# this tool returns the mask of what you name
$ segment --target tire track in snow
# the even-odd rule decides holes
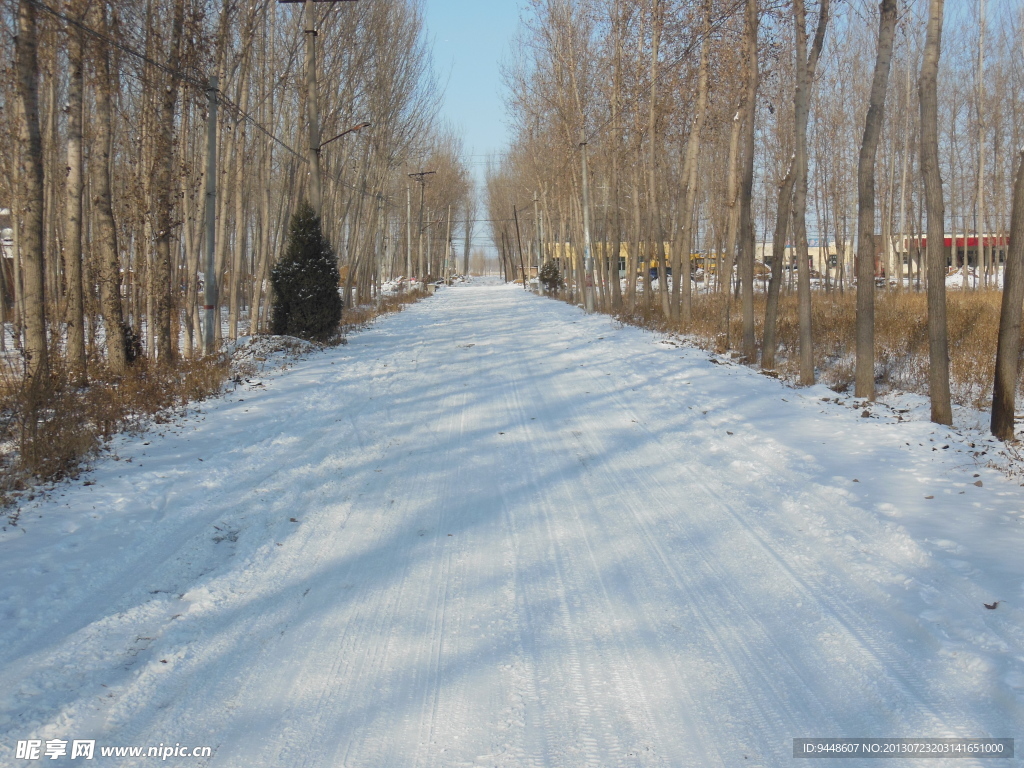
[[[695,609],[707,637],[714,640],[714,656],[727,659],[735,658],[736,648],[743,649],[742,639],[737,637],[723,639],[711,614],[721,611],[720,604],[710,608],[709,603],[717,601],[701,596],[701,590],[672,566],[671,560],[664,552],[657,538],[652,534],[641,512],[627,500],[633,519],[651,551],[656,552],[666,573],[671,576],[676,587],[685,598],[684,602]],[[763,712],[773,713],[773,707],[751,708],[748,703],[759,699],[759,687],[735,672],[740,666],[734,661],[729,667],[718,666],[717,674],[731,679],[730,688],[747,692],[744,696],[734,699],[730,705],[733,709],[747,712],[746,719],[760,722],[760,732],[765,733],[782,731],[781,722],[768,723]],[[546,381],[553,395],[550,399],[567,412],[566,422],[584,424],[591,420],[588,416],[579,412],[573,401],[573,394],[582,389],[573,382],[566,386],[561,384],[569,374],[556,375]],[[725,739],[705,731],[700,739],[694,738],[685,748],[676,743],[672,761],[679,761],[683,755],[693,754],[695,744],[725,744]],[[574,492],[587,498],[595,509],[602,501],[588,492],[587,484],[580,482]],[[674,686],[676,690],[687,694],[691,682],[680,676],[677,668],[673,667],[678,682]],[[693,759],[693,765],[708,765],[713,762],[711,756],[702,750]],[[693,712],[700,712],[700,706],[690,698],[690,707]],[[599,451],[590,451],[593,456],[607,455],[603,445]],[[534,396],[542,401],[546,397],[538,387]],[[572,434],[579,440],[583,440],[581,431],[573,429]],[[524,350],[521,359],[529,360],[530,353]],[[650,598],[645,604],[651,606],[658,604]],[[662,641],[669,645],[670,639],[662,634]],[[664,732],[673,730],[673,725],[666,725]],[[576,367],[571,365],[569,369],[575,377]],[[692,718],[699,723],[698,728],[703,724],[700,718]],[[627,531],[619,534],[628,540]],[[678,731],[678,720],[674,727]],[[560,446],[563,453],[566,446]]]
[[[382,699],[402,704],[378,711],[371,721],[369,707],[361,728],[351,729],[351,741],[336,752],[345,766],[410,765],[420,765],[433,728],[429,718],[435,704],[445,623],[444,613],[449,585],[450,557],[445,557],[440,546],[446,512],[447,473],[441,473],[442,487],[434,496],[435,502],[429,528],[422,519],[419,528],[406,534],[407,546],[401,559],[405,565],[392,609],[374,634],[353,633],[355,640],[365,643],[376,636],[386,651],[360,674],[366,679],[365,692],[370,700],[376,692]],[[420,448],[414,471],[405,471],[399,486],[388,491],[403,500],[394,520],[409,523],[412,509],[430,510],[430,505],[424,502],[423,494],[438,465],[436,453]],[[449,382],[435,394],[441,403],[420,428],[431,436],[432,445],[441,434],[446,459],[451,453],[457,401],[466,396]],[[411,362],[413,372],[424,379],[423,387],[440,387],[444,384],[435,371],[420,372],[420,358],[428,346],[422,339]],[[337,698],[353,703],[343,692],[346,686],[339,681]],[[371,683],[375,680],[386,681],[386,688],[378,689]],[[428,612],[415,611],[414,606],[431,606]],[[416,575],[424,563],[428,569],[423,576]],[[412,706],[420,715],[414,719],[409,717]],[[401,431],[408,431],[411,424],[398,424]],[[417,671],[413,674],[399,675],[399,670]],[[410,739],[409,734],[419,732],[419,738]],[[364,649],[357,645],[352,652],[357,653]]]
[[[725,655],[739,653],[744,660],[743,668],[761,670],[770,669],[772,660],[779,658],[786,659],[794,679],[799,679],[801,665],[793,661],[787,649],[775,640],[772,632],[754,616],[754,625],[762,639],[762,643],[754,643],[738,637],[718,641],[718,647]],[[787,707],[787,690],[778,688],[773,676],[761,676],[761,684],[753,687],[748,698],[752,701],[763,700],[760,710],[772,718],[779,709],[787,713],[789,728],[780,727],[781,723],[777,720],[769,725],[767,721],[762,720],[761,731],[767,733],[793,730],[801,724],[800,714]],[[727,592],[729,605],[721,606],[719,597],[712,609],[706,601],[702,610],[705,624],[710,632],[717,633],[716,622],[709,618],[710,614],[731,610],[744,611],[744,604],[732,588],[726,574],[716,567],[717,554],[701,546],[704,556],[704,565],[715,575],[715,579]],[[621,469],[629,478],[625,485],[637,485],[646,492],[639,495],[645,498],[660,498],[662,507],[666,510],[673,508],[672,494],[656,480],[648,480],[647,476],[630,468]],[[901,668],[892,668],[892,657],[876,648],[866,647],[855,636],[849,636],[849,641],[862,646],[862,650],[872,653],[880,665],[891,668],[894,673],[891,677],[901,678]],[[647,526],[643,526],[648,536],[648,541],[653,550],[659,552],[667,569],[681,579],[679,573],[664,554],[656,537],[650,535]],[[714,509],[724,504],[720,490],[713,498],[705,480],[698,485],[708,491],[704,503]],[[828,606],[823,604],[820,596],[827,594],[823,588],[816,594],[804,584],[798,584],[809,598],[816,599],[829,615]],[[591,454],[599,456],[608,454],[611,446],[591,444]],[[933,712],[921,710],[918,723],[937,723],[937,718],[929,717]],[[761,653],[748,654],[766,643],[775,650],[768,656]],[[570,398],[564,398],[574,416],[584,423],[586,418],[577,412]],[[616,394],[617,404],[632,414],[636,412]],[[726,505],[735,522],[742,526],[742,520],[734,509]],[[656,441],[664,446],[663,455],[671,455],[669,448],[658,437]],[[642,512],[634,506],[630,506],[639,523]],[[765,690],[774,692],[774,698],[763,699]],[[696,548],[697,542],[691,539],[689,543],[691,548]],[[921,704],[920,697],[911,696],[911,700]],[[774,746],[764,744],[769,753]],[[821,659],[820,669],[824,669],[825,660]],[[571,387],[575,392],[583,387]],[[650,438],[656,437],[645,429]],[[576,366],[570,366],[568,370],[574,370]],[[734,666],[739,667],[738,663],[734,661]],[[763,539],[759,544],[764,545]]]
[[[793,736],[849,733],[850,724],[905,732],[972,722],[970,709],[937,695],[907,649],[895,644],[892,607],[866,605],[870,572],[898,564],[880,555],[844,568],[842,541],[836,554],[811,552],[792,512],[767,510],[758,495],[799,486],[800,472],[788,471],[777,484],[758,472],[739,478],[705,449],[718,446],[746,460],[753,449],[739,438],[727,446],[656,376],[673,368],[638,352],[634,332],[603,350],[593,342],[597,323],[513,290],[456,289],[381,322],[323,360],[311,360],[268,389],[268,424],[253,425],[254,447],[233,451],[215,470],[217,519],[245,521],[236,558],[221,557],[210,571],[175,569],[210,536],[202,515],[158,530],[175,530],[158,577],[180,578],[189,612],[143,649],[98,732],[110,743],[155,743],[171,734],[221,744],[210,765],[314,768],[684,766],[783,765]],[[113,634],[156,620],[155,604],[139,614],[88,628]],[[107,647],[81,634],[58,641],[58,660]],[[89,691],[50,718],[83,726]],[[870,545],[881,534],[844,506],[849,531]],[[798,447],[769,443],[779,454],[775,466],[800,458]],[[207,432],[238,417],[211,407]],[[174,494],[174,506],[197,498],[202,490]],[[792,501],[820,510],[807,490]],[[274,527],[300,510],[301,526]],[[177,493],[186,481],[176,477],[165,488]],[[620,391],[623,379],[637,386],[637,394]]]
[[[567,453],[567,442],[549,437],[549,432],[527,419],[525,402],[519,393],[519,382],[535,382],[539,379],[531,364],[535,362],[527,340],[524,345],[515,351],[514,356],[523,366],[510,371],[508,403],[510,415],[518,421],[517,428],[527,431],[529,450],[522,451],[512,465],[523,468],[516,476],[522,476],[537,509],[543,512],[544,535],[535,538],[553,549],[550,557],[556,580],[560,622],[570,648],[569,665],[573,693],[567,696],[570,705],[583,703],[578,713],[583,720],[581,742],[589,749],[588,764],[617,764],[627,757],[648,763],[679,765],[683,750],[676,750],[668,763],[663,762],[665,750],[656,745],[644,755],[627,755],[616,733],[622,730],[623,722],[612,723],[603,700],[609,697],[599,689],[602,681],[611,681],[613,692],[628,693],[628,698],[614,700],[620,707],[619,716],[631,716],[634,725],[627,728],[633,741],[659,741],[652,728],[653,719],[643,693],[644,687],[636,677],[635,667],[626,645],[618,640],[618,617],[607,622],[613,629],[611,642],[597,639],[599,634],[586,618],[592,612],[604,617],[617,615],[573,496],[580,492],[586,495],[586,486],[577,479],[552,479],[551,485],[573,483],[573,493],[559,495],[556,503],[534,478],[545,475],[541,462]],[[580,578],[584,569],[599,586],[603,598],[599,612],[586,605],[572,605],[572,596],[586,596],[587,589]],[[587,722],[592,716],[601,734],[612,734],[601,749]],[[555,733],[549,740],[557,742],[566,724],[555,718],[549,729]],[[527,385],[533,395],[530,401],[539,405],[546,402],[537,385]],[[708,760],[697,749],[691,749],[692,765],[708,765]],[[625,663],[608,664],[599,671],[593,664],[598,658],[607,663],[612,656],[621,656]],[[574,523],[569,537],[556,522],[556,518],[569,518]],[[526,636],[542,633],[542,629],[532,617]],[[545,379],[546,385],[556,386],[557,376]],[[547,693],[557,701],[560,692],[552,690]],[[566,706],[551,705],[552,710],[567,710]],[[672,729],[677,735],[680,728],[677,720]],[[546,411],[542,405],[532,410],[539,413]],[[522,589],[529,594],[529,584]]]
[[[693,466],[684,464],[681,469],[690,479],[690,483],[703,491],[703,499],[693,507],[705,510],[718,509],[727,514],[755,545],[792,583],[803,596],[821,606],[823,614],[839,624],[849,643],[874,660],[885,673],[876,680],[896,684],[903,692],[902,699],[910,704],[917,721],[903,724],[911,731],[940,735],[965,735],[978,732],[971,729],[969,714],[956,702],[944,697],[939,705],[932,705],[937,691],[930,689],[917,661],[911,658],[890,638],[886,645],[858,627],[864,626],[863,610],[859,613],[838,596],[836,586],[827,586],[809,570],[798,572],[789,562],[794,561],[806,562],[807,558],[785,557],[767,542],[781,540],[756,523],[755,515],[741,513],[720,490],[712,490],[707,473],[698,472]],[[625,411],[636,417],[637,425],[650,440],[662,446],[666,456],[671,452],[663,437],[644,426],[644,421],[631,404],[624,401],[618,391],[607,392]],[[633,481],[662,498],[669,509],[672,493],[656,478],[651,479],[629,468]],[[591,375],[594,384],[606,386],[602,378]],[[792,653],[783,646],[776,646],[788,659]],[[890,689],[882,698],[891,702],[894,692]],[[664,397],[679,406],[684,404],[676,398]],[[800,665],[791,661],[790,666],[796,674]],[[705,560],[714,569],[715,558],[711,557]],[[871,623],[872,630],[878,630],[882,623]],[[770,634],[766,627],[760,626],[765,635]]]
[[[589,681],[583,676],[579,646],[587,642],[575,632],[574,614],[568,603],[569,595],[580,593],[580,586],[566,576],[568,568],[559,538],[553,529],[551,508],[538,487],[533,486],[529,494],[536,511],[543,515],[543,543],[539,544],[536,536],[531,543],[538,548],[547,545],[554,585],[555,612],[562,632],[560,650],[564,656],[564,666],[543,670],[549,676],[534,682],[534,687],[544,695],[537,697],[548,701],[560,698],[564,700],[562,705],[547,705],[543,709],[561,713],[559,717],[547,717],[544,712],[536,714],[547,733],[545,757],[553,755],[552,745],[558,743],[566,730],[570,731],[570,739],[580,745],[586,765],[598,768],[608,753],[599,744],[590,722],[588,705],[592,698]],[[542,624],[534,619],[530,585],[523,583],[521,587],[527,604],[526,652],[533,657],[535,674],[540,674],[541,653],[537,647],[536,637],[547,634]],[[511,419],[518,418],[522,428],[523,405],[511,379],[507,388],[506,402]],[[531,454],[521,454],[510,465],[527,468],[526,476],[532,478],[538,473]],[[559,675],[557,692],[549,679]],[[595,649],[587,647],[585,651],[593,653]],[[509,495],[503,492],[507,505]],[[567,759],[572,755],[556,755]],[[533,561],[538,562],[541,558],[535,556]]]
[[[336,517],[321,515],[316,522],[316,534],[307,538],[301,557],[295,556],[285,565],[288,569],[282,576],[313,584],[305,591],[312,595],[294,608],[279,634],[267,632],[264,641],[273,645],[261,654],[285,659],[287,663],[244,671],[247,681],[236,700],[240,711],[234,721],[245,717],[279,724],[280,734],[273,744],[253,744],[248,731],[234,732],[234,741],[223,752],[235,758],[251,753],[253,764],[258,764],[259,756],[272,749],[280,764],[316,765],[323,755],[309,746],[329,739],[332,716],[344,697],[339,695],[338,680],[358,678],[368,666],[386,661],[387,648],[384,643],[366,648],[360,644],[367,634],[383,638],[402,592],[366,590],[360,583],[366,577],[356,572],[362,561],[357,557],[328,585],[309,580],[322,563],[335,563],[359,552],[352,546],[340,554],[334,549],[338,534]],[[366,524],[366,516],[360,514],[350,527],[358,545],[369,550],[379,550],[395,537],[396,513]],[[355,619],[337,626],[339,591],[349,599],[341,612]],[[370,463],[380,464],[392,444],[387,443]],[[286,691],[285,700],[269,695],[267,691]],[[225,723],[224,729],[232,733],[231,723]],[[304,634],[296,636],[302,626]],[[317,450],[314,444],[307,452]]]

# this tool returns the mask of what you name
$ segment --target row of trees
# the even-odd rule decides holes
[[[496,245],[512,242],[514,205],[530,230],[545,232],[544,258],[584,252],[588,219],[594,266],[581,259],[561,259],[568,283],[580,292],[592,284],[597,305],[611,312],[657,311],[685,326],[693,311],[690,254],[698,250],[719,277],[715,289],[739,292],[743,317],[742,354],[770,369],[775,366],[778,301],[785,266],[797,268],[801,383],[813,383],[810,241],[817,241],[824,289],[843,291],[856,284],[858,297],[857,396],[874,398],[873,309],[876,275],[883,273],[885,289],[928,288],[932,359],[930,384],[934,421],[951,422],[944,311],[947,262],[968,269],[966,248],[943,249],[945,234],[979,236],[974,286],[996,286],[999,261],[992,246],[1009,233],[1017,150],[1024,142],[1024,8],[1009,0],[963,0],[944,7],[943,0],[884,0],[879,4],[800,0],[539,0],[523,19],[518,56],[507,69],[508,101],[515,132],[511,150],[488,174],[488,202]],[[762,339],[755,339],[754,303],[755,271],[761,258],[772,261]],[[639,263],[656,265],[656,287],[647,268],[641,269],[642,292],[633,278],[620,285],[616,261],[624,245],[627,275],[637,275]],[[542,201],[534,218],[530,201],[536,193]],[[790,246],[794,265],[781,257]]]
[[[129,364],[136,337],[144,354],[166,363],[202,353],[204,244],[214,234],[217,284],[215,335],[234,339],[246,328],[265,331],[270,321],[269,275],[284,246],[287,225],[298,202],[310,194],[308,71],[304,57],[306,29],[316,29],[322,213],[323,230],[337,254],[345,293],[352,303],[368,302],[393,275],[438,275],[452,235],[435,221],[451,211],[456,227],[472,219],[469,173],[462,160],[460,142],[436,120],[439,92],[425,39],[421,0],[383,0],[306,4],[316,10],[312,25],[303,20],[303,4],[281,4],[274,0],[11,0],[0,13],[0,61],[6,62],[0,92],[5,152],[0,154],[0,208],[10,208],[14,243],[5,260],[0,315],[24,355],[29,380],[46,373],[49,355],[59,354],[81,381],[93,361],[117,374]],[[212,219],[206,216],[209,94],[216,76],[215,166],[216,205]],[[427,168],[436,171],[424,188],[422,217],[415,183],[407,174]],[[331,142],[331,138],[362,122],[370,125]],[[417,260],[420,251],[435,254],[433,263]]]

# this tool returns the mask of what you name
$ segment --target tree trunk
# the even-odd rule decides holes
[[[620,0],[613,2],[613,25],[614,47],[613,76],[611,102],[612,124],[611,178],[609,182],[611,189],[613,210],[612,219],[612,250],[609,261],[612,313],[618,313],[622,311],[623,302],[619,272],[619,263],[622,243],[619,170],[619,154],[618,149],[622,144],[620,101],[622,82],[621,4]]]
[[[874,340],[875,168],[877,149],[884,118],[885,99],[893,47],[897,7],[896,0],[881,0],[879,30],[875,65],[864,132],[860,150],[858,170],[858,213],[856,353],[855,396],[871,400],[875,399],[874,376]]]
[[[985,21],[985,0],[979,0],[979,26],[977,80],[977,102],[976,106],[978,126],[978,167],[977,190],[977,216],[975,229],[978,243],[976,253],[984,266],[983,281],[986,288],[990,285],[991,261],[989,249],[984,244],[985,200],[985,159],[986,119],[984,79]],[[997,283],[993,281],[991,285],[995,287]]]
[[[246,255],[248,248],[248,230],[247,226],[245,189],[246,173],[246,138],[245,121],[239,118],[235,123],[232,139],[233,152],[236,158],[232,183],[234,200],[234,209],[232,217],[234,225],[234,235],[230,267],[228,304],[229,325],[228,329],[229,339],[234,342],[238,337],[240,306],[249,295],[249,291],[244,290],[244,277],[246,273]],[[239,110],[244,113],[248,111],[249,97],[249,62],[247,57],[240,67],[239,76]],[[248,32],[242,37],[243,50],[248,50],[251,44],[251,24],[247,24]],[[252,326],[251,309],[250,311],[250,334]]]
[[[945,281],[946,273],[946,255],[944,245],[944,204],[939,159],[937,100],[937,77],[940,55],[944,0],[930,0],[926,39],[919,85],[919,95],[921,115],[921,165],[927,209],[927,297],[930,358],[929,381],[932,422],[952,425],[949,379],[949,363]]]
[[[1012,204],[1010,242],[1004,270],[1004,282],[997,348],[991,417],[991,430],[993,435],[1002,440],[1007,441],[1014,439],[1015,400],[1018,379],[1021,343],[1021,322],[1024,299],[1024,150],[1019,155]]]
[[[793,232],[798,261],[798,306],[800,349],[800,384],[807,386],[815,383],[813,347],[810,276],[806,223],[808,179],[807,128],[812,85],[828,22],[829,0],[821,0],[819,16],[811,49],[808,54],[804,0],[793,0],[796,31],[796,84],[794,101],[795,123],[795,168],[793,210]]]
[[[641,250],[641,215],[639,197],[639,184],[637,167],[640,163],[639,151],[638,153],[637,162],[634,166],[632,195],[633,209],[633,236],[627,260],[627,304],[630,315],[636,311],[636,293],[637,271],[642,261]]]
[[[754,271],[754,236],[752,206],[753,192],[755,139],[756,98],[759,81],[757,40],[759,23],[758,12],[758,0],[747,0],[746,5],[744,41],[746,49],[747,78],[744,105],[743,167],[741,176],[740,209],[738,232],[740,241],[740,271],[742,299],[743,333],[742,351],[747,363],[751,364],[756,358],[756,346],[753,303]]]
[[[155,132],[156,148],[154,162],[154,233],[155,247],[153,269],[154,304],[155,316],[148,319],[155,327],[156,349],[161,362],[172,362],[175,352],[171,344],[172,326],[171,244],[173,223],[172,178],[174,166],[174,146],[173,135],[178,92],[179,76],[171,73],[169,82],[165,82],[156,120]],[[179,68],[184,19],[184,0],[176,0],[172,22],[168,66],[172,73],[176,73]]]
[[[904,289],[903,278],[904,273],[903,262],[904,254],[906,254],[907,263],[908,283],[912,277],[913,262],[910,253],[906,222],[907,183],[909,168],[909,140],[910,136],[911,70],[909,60],[906,64],[905,113],[903,133],[903,140],[900,194],[898,245],[899,259],[899,291]]]
[[[657,189],[658,150],[657,145],[657,95],[658,61],[662,23],[662,12],[660,0],[652,0],[652,31],[648,128],[649,156],[648,173],[648,239],[651,245],[651,255],[655,260],[659,281],[658,292],[661,303],[662,313],[665,318],[670,317],[670,306],[665,263],[665,256]],[[650,285],[648,280],[645,285]]]
[[[719,278],[719,289],[730,295],[733,289],[733,270],[736,259],[736,246],[738,241],[739,201],[739,173],[740,153],[739,144],[742,131],[742,103],[734,116],[731,128],[727,186],[727,204],[728,212],[725,260]],[[724,285],[720,282],[725,279]]]
[[[55,320],[65,316],[62,274],[61,244],[57,229],[59,185],[58,132],[58,97],[57,92],[58,78],[54,76],[54,56],[46,56],[49,67],[40,70],[40,75],[46,83],[45,131],[42,137],[44,189],[44,228],[43,253],[51,255],[45,259],[44,278],[45,316]],[[61,334],[60,322],[54,322],[49,326],[50,342],[57,342]],[[53,48],[55,30],[51,29],[50,34],[45,36],[42,41],[44,46]]]
[[[19,30],[16,45],[17,88],[21,112],[19,163],[21,222],[19,247],[22,261],[25,323],[26,380],[35,387],[48,373],[45,303],[45,266],[43,250],[44,180],[42,146],[39,117],[37,40],[35,6],[28,0],[20,0],[18,10]]]
[[[471,197],[468,197],[464,204],[465,208],[464,238],[463,247],[463,255],[461,272],[463,276],[469,276],[469,263],[474,225],[475,209]],[[543,264],[544,259],[543,248],[543,243],[541,243],[541,252],[539,255],[539,263]],[[386,230],[383,237],[387,237]]]
[[[776,333],[779,297],[783,278],[783,267],[792,206],[796,159],[794,155],[784,178],[779,187],[779,199],[773,241],[771,276],[766,299],[765,317],[763,334],[761,367],[766,370],[774,370],[776,365],[777,342]]]
[[[692,273],[692,226],[696,196],[698,156],[707,107],[711,34],[711,0],[705,0],[702,4],[702,31],[703,37],[699,68],[696,112],[687,142],[687,149],[684,164],[684,199],[682,215],[681,258],[682,272],[674,259],[673,300],[673,316],[677,319],[681,316],[684,326],[690,325],[692,310],[691,283]],[[708,276],[705,263],[705,281]]]
[[[122,308],[120,270],[117,236],[111,200],[111,174],[113,158],[112,99],[113,85],[110,67],[110,53],[107,45],[100,44],[94,57],[96,70],[96,95],[94,141],[89,163],[92,185],[92,202],[96,219],[96,236],[94,240],[97,256],[98,281],[100,286],[102,312],[105,330],[108,364],[115,374],[124,373],[127,364]],[[93,6],[94,26],[102,35],[107,36],[107,13],[104,3],[97,3]]]
[[[83,60],[84,34],[79,28],[69,29],[68,40],[68,64],[69,72],[68,95],[66,223],[65,228],[64,255],[67,286],[67,362],[74,382],[84,386],[86,379],[86,363],[82,271],[82,226],[84,185],[83,180],[83,156],[82,152],[84,71]],[[69,9],[70,15],[77,20],[85,19],[85,3],[81,0],[75,0]]]

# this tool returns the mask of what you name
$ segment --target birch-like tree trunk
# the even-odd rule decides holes
[[[947,268],[944,240],[944,206],[939,157],[937,77],[940,58],[944,0],[930,0],[926,39],[919,85],[919,95],[921,115],[921,166],[927,209],[927,297],[930,362],[929,373],[929,393],[931,404],[931,420],[937,423],[951,425],[952,419],[949,379],[949,360],[945,280]]]
[[[739,198],[740,208],[738,230],[740,245],[740,274],[743,328],[742,352],[749,365],[756,359],[756,347],[753,300],[754,278],[754,225],[752,212],[754,169],[756,102],[759,79],[757,42],[758,38],[759,17],[758,0],[746,0],[744,40],[746,56],[746,84],[744,100],[742,167]]]
[[[882,0],[879,7],[880,13],[876,59],[864,132],[860,150],[858,169],[858,211],[856,351],[855,396],[871,400],[875,399],[874,376],[874,339],[875,167],[878,144],[884,118],[885,99],[892,55],[897,9],[896,0]]]
[[[93,244],[96,260],[106,344],[108,365],[115,374],[124,373],[127,365],[125,330],[123,324],[120,270],[117,232],[113,212],[111,193],[111,177],[113,157],[113,87],[109,46],[97,42],[93,57],[95,64],[95,119],[92,133],[94,138],[89,160],[92,192],[92,206],[95,218],[95,235]],[[104,2],[97,2],[92,7],[93,26],[105,37],[108,33],[107,10]]]
[[[725,258],[719,281],[719,289],[731,294],[733,288],[733,270],[736,260],[737,231],[739,218],[739,187],[740,139],[742,131],[742,122],[741,115],[743,107],[741,102],[733,117],[730,134],[726,200],[726,235]]]
[[[993,435],[1002,440],[1009,441],[1014,439],[1015,402],[1020,366],[1022,305],[1024,301],[1024,150],[1018,156],[1016,179],[1014,187],[1010,228],[1010,241],[1005,267],[997,350],[990,426]]]
[[[77,384],[84,385],[86,380],[86,359],[82,272],[82,226],[84,183],[83,174],[84,170],[82,149],[83,133],[83,119],[84,67],[83,63],[84,35],[82,29],[72,28],[68,30],[68,64],[69,74],[67,104],[67,179],[64,247],[65,277],[67,284],[66,322],[67,326],[67,361],[72,377]],[[84,0],[73,0],[68,10],[73,19],[84,20],[86,8]]]
[[[983,283],[986,288],[990,286],[991,260],[991,253],[984,241],[986,213],[985,205],[986,121],[984,72],[985,68],[985,0],[979,0],[979,23],[977,75],[977,101],[976,105],[978,169],[977,186],[977,223],[975,229],[978,243],[976,252],[984,266]],[[993,287],[997,285],[993,280]]]
[[[611,113],[613,144],[611,155],[610,181],[613,208],[612,217],[612,253],[610,259],[612,313],[621,313],[623,306],[622,288],[619,273],[619,264],[622,246],[622,228],[619,153],[618,149],[622,143],[621,102],[622,84],[622,0],[614,0],[612,7],[612,27],[613,43]],[[627,300],[630,295],[627,283]]]
[[[25,379],[33,386],[40,384],[48,372],[45,302],[45,272],[43,228],[44,182],[42,144],[39,115],[36,10],[30,0],[20,0],[18,7],[18,35],[16,43],[17,88],[21,115],[19,156],[20,210],[15,213],[21,217],[19,248],[22,262],[25,341]]]
[[[761,365],[764,370],[774,370],[776,365],[777,341],[776,334],[779,298],[783,279],[783,269],[788,231],[791,218],[796,159],[794,155],[786,174],[779,186],[778,206],[773,241],[771,276],[767,293],[763,336]]]
[[[811,49],[807,52],[807,37],[804,0],[793,0],[796,32],[796,84],[794,101],[795,123],[795,175],[793,209],[793,224],[794,244],[798,259],[798,306],[800,353],[800,384],[807,386],[815,383],[813,348],[810,275],[806,221],[808,174],[807,130],[812,86],[829,18],[829,0],[820,0],[819,16]]]
[[[652,26],[649,109],[647,130],[648,136],[648,238],[651,244],[651,254],[655,261],[659,279],[658,291],[663,317],[670,317],[670,307],[661,221],[657,189],[657,176],[659,148],[657,134],[657,113],[659,54],[663,20],[661,0],[652,0]]]
[[[711,0],[705,0],[702,4],[702,40],[698,79],[698,90],[695,114],[688,138],[683,170],[684,182],[684,194],[682,220],[681,247],[676,249],[676,257],[673,261],[673,292],[672,315],[677,319],[681,318],[684,326],[688,326],[691,321],[692,309],[691,287],[692,271],[691,253],[693,236],[692,226],[697,195],[697,179],[698,157],[707,109],[711,34],[711,19],[712,7]],[[705,264],[705,280],[708,280],[708,271]]]
[[[905,93],[903,137],[902,149],[898,237],[898,269],[899,273],[898,290],[904,290],[903,278],[904,273],[903,260],[905,253],[907,261],[908,282],[912,277],[913,263],[910,253],[906,223],[907,185],[909,170],[910,117],[912,112],[909,107],[911,100],[911,68],[908,54],[908,59],[905,69]]]
[[[154,214],[153,306],[155,315],[148,318],[155,330],[154,336],[158,358],[163,362],[173,362],[174,348],[171,342],[172,332],[177,334],[177,327],[172,328],[172,308],[174,304],[172,292],[171,247],[173,221],[172,178],[174,167],[174,144],[173,135],[180,79],[177,73],[180,65],[185,5],[185,0],[176,0],[170,30],[170,52],[168,58],[169,82],[164,82],[155,122],[155,141],[152,206]]]

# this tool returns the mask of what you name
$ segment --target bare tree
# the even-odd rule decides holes
[[[173,134],[177,102],[182,41],[184,21],[185,0],[175,0],[170,28],[169,53],[166,68],[171,72],[163,86],[157,110],[154,162],[152,174],[151,199],[155,248],[153,261],[154,315],[150,319],[155,329],[156,344],[160,359],[169,362],[173,359],[171,312],[172,303],[171,264],[171,248],[173,211],[171,194],[174,165],[174,147]],[[178,329],[176,325],[172,331],[176,335]]]
[[[743,108],[743,139],[740,184],[740,205],[738,231],[739,249],[739,267],[742,303],[743,331],[742,352],[748,363],[753,363],[756,358],[753,293],[754,287],[755,236],[753,216],[753,190],[754,172],[756,99],[759,82],[758,49],[758,39],[759,17],[758,0],[746,0],[744,39],[746,66],[746,85]]]
[[[17,84],[21,119],[21,145],[19,149],[19,176],[22,186],[20,216],[21,220],[19,244],[23,275],[26,369],[26,378],[34,385],[40,383],[48,372],[44,282],[45,278],[43,225],[44,199],[43,151],[39,115],[36,10],[31,0],[20,0],[18,7],[18,35],[16,43]]]
[[[991,420],[991,432],[999,439],[1009,441],[1014,439],[1015,403],[1020,366],[1022,305],[1024,301],[1024,150],[1019,155],[1013,198],[1010,232],[1010,245],[1005,267],[992,403]]]
[[[702,37],[696,110],[687,141],[687,148],[683,167],[684,197],[682,212],[682,226],[681,245],[683,270],[679,269],[679,258],[673,260],[673,316],[682,319],[684,326],[690,324],[692,309],[691,293],[692,267],[691,253],[693,236],[692,225],[697,196],[697,181],[698,157],[707,109],[709,82],[712,12],[712,0],[703,0],[702,5],[702,18],[701,31]],[[682,289],[681,309],[680,313],[679,293]]]
[[[762,351],[762,367],[766,370],[774,370],[776,365],[776,356],[778,344],[776,334],[779,300],[783,275],[783,265],[785,258],[785,250],[791,217],[796,159],[794,154],[788,169],[779,186],[778,207],[772,245],[772,253],[771,276],[767,292]]]
[[[874,311],[875,205],[875,167],[878,144],[884,118],[886,93],[891,61],[897,13],[896,0],[882,0],[879,9],[880,15],[876,59],[858,165],[857,308],[855,396],[871,400],[875,399],[874,348]]]
[[[111,173],[113,161],[113,83],[110,65],[110,51],[106,43],[97,43],[94,55],[95,67],[95,116],[89,166],[91,175],[92,205],[96,228],[94,248],[97,254],[97,268],[106,341],[108,365],[115,374],[124,372],[127,365],[126,340],[123,323],[120,270],[117,235],[111,195]],[[91,8],[94,27],[105,37],[108,32],[106,2],[95,2]]]
[[[946,311],[945,282],[947,261],[944,245],[944,205],[939,159],[937,88],[937,77],[941,47],[944,0],[930,0],[926,40],[919,83],[919,95],[921,115],[921,166],[927,209],[927,290],[929,346],[930,351],[929,386],[932,421],[942,424],[952,424],[952,417],[949,382],[949,359]]]
[[[804,0],[793,0],[796,49],[796,85],[794,99],[795,127],[795,170],[793,212],[793,228],[798,261],[798,302],[800,353],[800,383],[806,386],[815,382],[813,351],[810,284],[810,267],[808,262],[806,218],[808,180],[807,125],[809,116],[811,89],[829,18],[829,0],[820,0],[818,21],[811,49],[807,51],[806,13]]]
[[[67,286],[67,361],[77,384],[84,385],[86,377],[85,319],[83,295],[82,253],[84,174],[83,149],[84,81],[84,32],[78,28],[68,30],[68,51],[69,77],[67,107],[67,179],[64,257]],[[87,8],[85,0],[73,0],[68,9],[72,19],[84,22]]]
[[[766,304],[762,354],[762,367],[774,370],[777,346],[776,331],[779,296],[781,285],[783,256],[791,212],[798,263],[798,299],[801,384],[814,384],[814,369],[811,318],[810,276],[808,263],[806,221],[808,173],[807,129],[810,111],[810,92],[824,40],[829,17],[830,0],[822,0],[811,50],[807,50],[806,16],[804,0],[793,0],[793,10],[795,37],[794,150],[787,172],[779,186],[779,201],[773,240],[772,271]]]

